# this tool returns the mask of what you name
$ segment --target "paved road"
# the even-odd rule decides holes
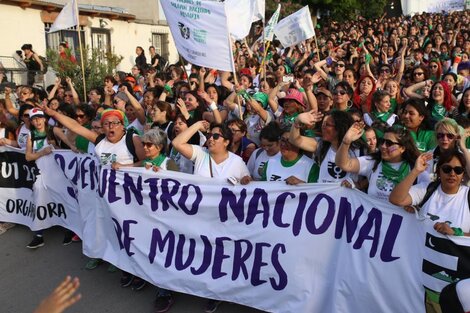
[[[68,246],[62,246],[63,230],[57,227],[47,230],[44,235],[46,246],[33,251],[24,247],[31,241],[32,234],[27,227],[17,226],[0,236],[0,313],[27,313],[32,311],[42,298],[49,294],[66,275],[76,276],[80,278],[81,284],[80,291],[83,297],[76,305],[66,312],[71,313],[103,313],[107,312],[120,313],[140,313],[153,312],[153,303],[155,288],[148,286],[139,292],[135,292],[128,288],[121,288],[119,284],[120,273],[107,273],[107,265],[102,265],[96,269],[91,271],[84,268],[88,258],[81,253],[81,244],[75,243]],[[201,312],[206,300],[201,298],[177,293],[175,297],[175,302],[169,313]],[[261,313],[261,311],[231,303],[223,303],[216,312],[225,313]]]

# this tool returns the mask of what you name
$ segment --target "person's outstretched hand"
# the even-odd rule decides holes
[[[74,304],[81,299],[81,294],[75,294],[80,285],[79,279],[76,277],[72,279],[70,276],[67,276],[49,296],[44,299],[36,309],[33,313],[61,313],[66,309]]]

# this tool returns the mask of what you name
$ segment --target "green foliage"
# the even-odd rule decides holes
[[[123,58],[123,57],[110,52],[103,51],[98,49],[87,49],[82,50],[82,55],[85,55],[84,63],[87,94],[90,89],[98,87],[103,85],[104,77],[112,74]],[[75,88],[78,94],[81,96],[83,95],[83,88],[82,71],[80,65],[80,61],[75,61],[69,49],[67,49],[65,53],[66,57],[60,57],[58,52],[55,50],[48,49],[46,53],[49,62],[49,66],[54,70],[57,76],[61,78],[70,77],[74,83]]]

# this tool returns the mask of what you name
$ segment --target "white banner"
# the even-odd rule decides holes
[[[278,21],[280,13],[281,8],[281,4],[278,4],[278,6],[276,10],[273,14],[268,22],[265,27],[264,32],[264,40],[267,41],[272,41],[274,36],[274,28],[276,25]]]
[[[75,0],[71,0],[65,5],[57,17],[52,25],[49,30],[49,33],[76,26],[78,25],[78,19],[76,9],[76,5]]]
[[[253,15],[252,22],[257,22],[255,21],[262,20],[264,23],[265,17],[265,0],[252,0],[254,3],[254,10]]]
[[[444,251],[438,238],[429,239],[429,235],[440,237],[427,225],[401,209],[372,198],[358,191],[340,187],[335,184],[311,184],[288,186],[282,182],[254,182],[246,186],[233,186],[223,181],[170,172],[155,173],[142,168],[119,171],[103,168],[99,173],[95,157],[56,150],[53,156],[37,163],[48,193],[52,185],[48,180],[61,181],[62,187],[57,184],[51,197],[58,197],[68,205],[78,200],[81,222],[68,218],[57,219],[47,214],[44,223],[58,223],[81,234],[87,256],[102,258],[159,286],[204,297],[235,302],[271,312],[424,312],[424,285],[438,292],[443,284],[424,278],[435,273],[436,267],[424,268],[423,258],[452,272],[452,277],[459,277],[455,259],[446,255],[456,252]],[[12,184],[19,192],[27,188],[31,199],[30,183],[26,178],[30,170],[19,171],[14,177],[14,163],[22,157],[0,152],[0,220],[31,225],[34,221],[24,217],[4,204],[10,200],[17,203],[7,191]],[[470,246],[470,238],[458,238],[460,246]],[[464,254],[457,263],[468,264],[469,256]],[[441,249],[435,254],[429,253],[428,245]]]
[[[440,13],[444,11],[446,12],[459,11],[465,10],[465,0],[429,0],[425,1],[405,0],[401,0],[401,3],[404,16],[405,15],[419,14],[423,12],[432,13]]]
[[[248,36],[251,26],[254,12],[254,8],[255,2],[252,0],[226,0],[225,3],[226,7],[227,17],[228,26],[230,33],[235,40],[241,40]]]
[[[316,35],[315,33],[311,16],[308,5],[305,7],[283,19],[274,27],[274,33],[284,47],[290,47],[295,45]]]
[[[233,72],[233,59],[225,10],[225,4],[222,2],[206,0],[192,1],[167,0],[165,1],[160,1],[178,51],[187,61],[195,65]]]

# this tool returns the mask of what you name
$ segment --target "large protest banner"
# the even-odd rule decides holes
[[[164,12],[179,54],[192,64],[210,68],[233,72],[233,58],[225,9],[225,3],[216,1],[204,0],[185,1],[179,0],[160,1]]]
[[[273,312],[424,312],[423,299],[424,291],[423,254],[427,261],[440,266],[439,271],[453,270],[452,275],[459,278],[458,271],[467,269],[457,264],[469,264],[464,253],[457,262],[444,253],[425,254],[426,231],[434,237],[442,237],[433,231],[432,226],[389,204],[375,200],[362,193],[333,184],[308,184],[300,186],[286,186],[283,182],[253,183],[247,186],[231,186],[225,182],[172,172],[156,173],[142,169],[115,171],[105,167],[99,172],[94,157],[56,150],[51,157],[65,175],[58,175],[47,170],[52,164],[38,162],[39,171],[53,175],[42,175],[47,179],[65,178],[62,197],[78,201],[83,230],[84,252],[91,257],[100,257],[157,285],[179,291],[206,297],[231,301]],[[0,215],[2,219],[15,222],[31,222],[5,209],[4,192],[0,194]],[[468,238],[458,238],[460,247],[470,246]],[[60,219],[60,225],[68,227],[72,220]],[[1,182],[9,172],[1,170]],[[431,245],[442,247],[434,238]],[[9,187],[2,183],[0,192]],[[435,269],[430,269],[428,274],[435,275]]]

